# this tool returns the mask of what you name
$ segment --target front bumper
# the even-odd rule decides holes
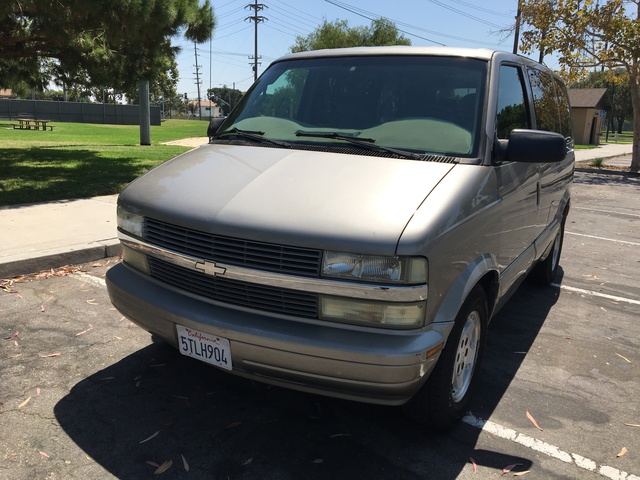
[[[274,315],[258,314],[254,310],[230,308],[204,300],[156,281],[120,263],[108,271],[106,279],[109,295],[114,306],[128,318],[146,330],[160,337],[175,347],[177,343],[176,324],[228,339],[231,346],[233,368],[232,373],[259,381],[289,388],[341,398],[379,404],[396,405],[406,403],[423,384],[438,359],[439,353],[427,358],[426,352],[436,349],[444,343],[452,327],[452,323],[433,324],[419,331],[402,331],[368,328]]]

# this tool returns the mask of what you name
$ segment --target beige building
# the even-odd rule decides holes
[[[585,145],[598,145],[599,143],[601,129],[607,113],[612,108],[607,88],[595,88],[593,89],[568,89],[569,97],[572,110],[574,140],[576,144]]]

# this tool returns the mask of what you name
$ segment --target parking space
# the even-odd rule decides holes
[[[465,421],[446,434],[426,431],[404,419],[399,409],[370,406],[268,387],[231,376],[180,355],[175,350],[152,343],[146,333],[133,326],[110,306],[101,276],[112,263],[101,262],[84,266],[84,272],[59,270],[10,285],[5,283],[0,294],[0,373],[2,380],[0,395],[0,479],[73,479],[144,478],[160,471],[159,478],[336,479],[455,479],[500,478],[527,471],[523,478],[550,479],[640,479],[640,426],[640,359],[640,178],[617,173],[598,174],[577,172],[561,263],[562,271],[552,289],[524,285],[492,322],[480,390]]]

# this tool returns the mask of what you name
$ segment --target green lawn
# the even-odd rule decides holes
[[[206,136],[207,121],[194,120],[165,120],[161,126],[151,126],[151,146],[139,146],[140,132],[139,126],[106,125],[54,122],[54,131],[13,130],[9,121],[0,121],[0,205],[7,205],[103,195],[119,193],[128,183],[150,169],[190,149],[186,147],[165,145],[161,143],[184,138]]]

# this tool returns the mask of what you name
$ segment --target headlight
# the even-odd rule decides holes
[[[322,276],[363,281],[363,282],[418,284],[427,282],[427,262],[425,258],[419,257],[394,257],[353,254],[349,253],[326,251],[323,257]]]
[[[120,229],[130,234],[138,237],[142,237],[143,221],[143,216],[132,213],[119,206],[117,208],[117,224]]]
[[[424,310],[425,302],[399,303],[375,302],[345,298],[320,296],[320,317],[325,320],[377,327],[398,328],[420,328],[424,323]]]

